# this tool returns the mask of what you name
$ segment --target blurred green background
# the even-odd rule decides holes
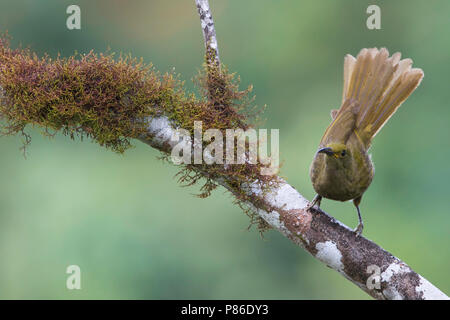
[[[40,137],[39,130],[31,130],[33,140],[25,160],[20,151],[21,137],[0,138],[0,299],[79,299],[327,299],[370,298],[358,288],[274,231],[269,231],[262,240],[254,228],[247,232],[248,220],[222,188],[206,200],[192,196],[198,188],[181,188],[173,177],[178,168],[157,159],[158,152],[139,142],[122,157],[89,142],[72,141],[59,135],[53,139]],[[362,205],[366,236],[399,257],[446,293],[450,293],[449,209],[450,169],[450,91],[448,77],[450,73],[449,1],[384,1],[212,0],[211,4],[215,20],[222,62],[241,75],[243,88],[253,83],[258,105],[267,104],[265,128],[280,128],[282,175],[310,200],[314,194],[308,175],[309,165],[324,130],[330,121],[329,109],[338,107],[341,100],[343,58],[346,53],[357,54],[362,47],[386,46],[391,52],[400,51],[426,72],[424,81],[375,139],[372,151],[377,170],[373,184],[365,196]],[[112,51],[130,53],[154,64],[161,71],[176,69],[186,81],[187,88],[194,89],[191,80],[203,62],[203,43],[199,21],[193,0],[72,1],[0,0],[0,31],[8,30],[13,37],[13,47],[22,44],[41,54],[68,56],[74,52],[103,51],[110,47]],[[324,200],[322,207],[349,226],[357,226],[357,216],[352,204]],[[70,31],[66,27],[66,8],[70,3],[81,6],[82,29]],[[65,269],[73,263],[81,267],[82,290],[67,290]],[[366,29],[366,8],[375,2],[382,8],[381,30]]]

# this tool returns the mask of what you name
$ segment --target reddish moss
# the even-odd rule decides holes
[[[30,138],[24,131],[27,125],[43,127],[43,134],[50,135],[58,131],[73,138],[77,136],[90,138],[101,145],[121,153],[131,146],[131,139],[137,138],[146,132],[144,119],[149,116],[166,115],[178,126],[194,132],[194,121],[202,121],[203,131],[213,128],[222,130],[225,137],[225,129],[234,128],[248,129],[251,125],[249,119],[254,119],[253,99],[249,95],[251,88],[239,91],[239,78],[216,65],[206,64],[195,81],[199,86],[201,95],[199,99],[193,94],[187,96],[178,75],[168,73],[161,75],[151,66],[128,56],[121,56],[115,60],[113,54],[96,54],[92,52],[84,55],[53,59],[46,55],[40,58],[28,49],[10,49],[8,37],[4,36],[0,38],[0,118],[4,121],[3,134],[24,134],[28,143]],[[216,187],[215,178],[225,177],[241,205],[250,199],[240,191],[242,183],[260,182],[263,189],[273,177],[260,175],[261,164],[248,164],[236,165],[226,168],[222,165],[203,165],[185,165],[180,172],[180,181],[186,184],[193,184],[201,178],[206,178],[206,182],[202,188],[200,196],[205,197]]]
[[[136,137],[146,129],[134,120],[154,114],[156,110],[150,106],[161,105],[179,89],[179,83],[170,75],[161,77],[152,67],[129,57],[119,57],[116,62],[111,55],[89,53],[78,57],[58,58],[54,60],[47,56],[39,58],[29,50],[12,50],[7,39],[3,37],[0,41],[0,84],[3,89],[3,96],[0,105],[0,115],[6,122],[6,132],[11,134],[22,132],[27,124],[38,125],[47,130],[61,131],[68,136],[86,136],[115,151],[122,152],[130,146],[130,138]]]

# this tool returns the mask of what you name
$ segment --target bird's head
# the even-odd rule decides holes
[[[337,143],[331,143],[320,149],[317,152],[317,154],[321,153],[325,154],[329,157],[337,159],[343,159],[347,157],[348,157],[349,152],[347,147],[345,144]]]

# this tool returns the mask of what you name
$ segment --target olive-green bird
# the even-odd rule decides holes
[[[412,68],[412,59],[406,59],[400,60],[402,54],[396,53],[389,57],[389,52],[386,48],[379,49],[373,48],[361,50],[356,59],[350,55],[346,55],[344,62],[344,80],[342,104],[339,110],[331,110],[332,121],[324,133],[310,169],[310,176],[314,189],[318,193],[309,205],[308,209],[316,204],[320,205],[322,197],[334,200],[345,201],[352,200],[358,212],[359,223],[355,231],[359,236],[364,228],[359,207],[363,193],[367,190],[372,181],[374,173],[374,166],[368,151],[372,140],[387,121],[420,83],[423,77],[423,70],[416,68]]]

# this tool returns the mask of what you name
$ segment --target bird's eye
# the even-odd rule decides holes
[[[347,154],[346,150],[342,150],[341,155],[343,157]]]

